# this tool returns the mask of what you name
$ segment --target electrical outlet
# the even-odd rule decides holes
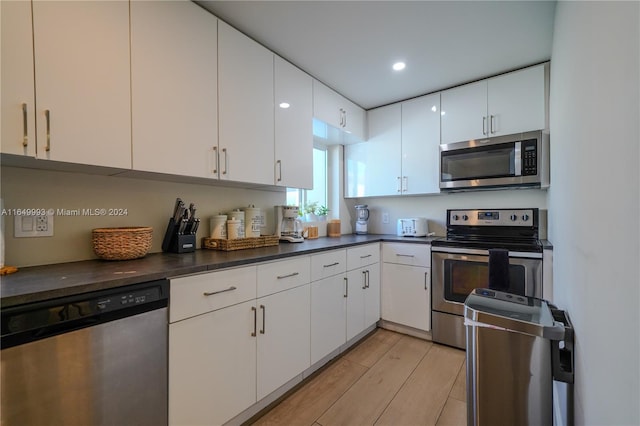
[[[389,224],[389,213],[385,212],[383,213],[382,214],[382,223],[385,224]]]
[[[53,214],[46,214],[48,215],[30,216],[26,216],[22,215],[18,216],[14,216],[14,235],[16,238],[29,237],[36,237],[53,236]]]

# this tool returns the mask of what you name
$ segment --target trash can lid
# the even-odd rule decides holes
[[[487,289],[475,289],[467,298],[465,302],[465,326],[487,327],[522,333],[554,340],[562,340],[564,336],[564,328],[563,324],[554,320],[547,302],[541,299],[523,296]]]

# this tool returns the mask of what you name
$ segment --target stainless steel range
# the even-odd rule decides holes
[[[463,316],[465,298],[476,288],[489,288],[489,249],[508,249],[508,287],[504,291],[519,295],[542,298],[543,249],[539,237],[539,210],[535,208],[523,209],[447,210],[447,237],[432,241],[432,341],[465,349],[465,330]]]

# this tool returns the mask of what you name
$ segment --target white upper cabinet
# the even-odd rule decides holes
[[[442,92],[441,140],[443,144],[543,129],[547,128],[547,112],[548,86],[547,81],[548,63],[513,72],[451,89]]]
[[[348,143],[352,141],[361,141],[365,140],[366,114],[364,110],[342,96],[317,80],[313,80],[313,117],[335,128],[341,129],[344,133],[342,140],[329,142]],[[331,133],[329,129],[326,130],[327,136]],[[322,138],[322,135],[315,135]]]
[[[402,168],[401,189],[403,195],[410,195],[439,193],[439,154],[440,132],[440,93],[435,93],[401,103],[402,109]]]
[[[1,134],[0,145],[2,153],[25,155],[32,157],[36,157],[34,76],[33,59],[33,41],[31,7],[30,2],[22,1],[1,1],[0,5],[1,11],[1,50],[2,54],[1,69]]]
[[[439,180],[440,94],[436,93],[411,100],[374,109],[368,111],[368,121],[369,139],[365,142],[345,146],[346,188],[345,192],[347,197],[359,197],[439,193]]]
[[[120,1],[86,2],[63,2],[33,1],[33,15],[35,76],[37,99],[36,121],[37,125],[37,158],[68,162],[131,169],[131,119],[129,25],[129,3]]]
[[[275,185],[309,189],[313,188],[313,145],[312,122],[312,78],[308,75],[276,55],[274,64],[275,92]]]
[[[133,155],[133,169],[187,176],[208,177],[218,177],[216,151],[218,147],[217,110],[217,18],[190,1],[177,1],[159,2],[133,1],[131,5],[131,55]]]
[[[220,20],[218,24],[218,101],[219,123],[219,170],[220,179],[252,183],[274,185],[274,54],[265,48]]]

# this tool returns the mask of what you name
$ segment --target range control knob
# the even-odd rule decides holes
[[[528,221],[529,219],[529,215],[525,214],[522,216],[522,220],[524,221]]]
[[[459,217],[457,214],[453,214],[452,217],[453,220],[456,221],[460,218]]]
[[[516,221],[518,217],[516,216],[518,215],[512,214],[510,217],[511,221]]]
[[[466,221],[469,219],[468,215],[464,214],[462,217],[463,220]]]

